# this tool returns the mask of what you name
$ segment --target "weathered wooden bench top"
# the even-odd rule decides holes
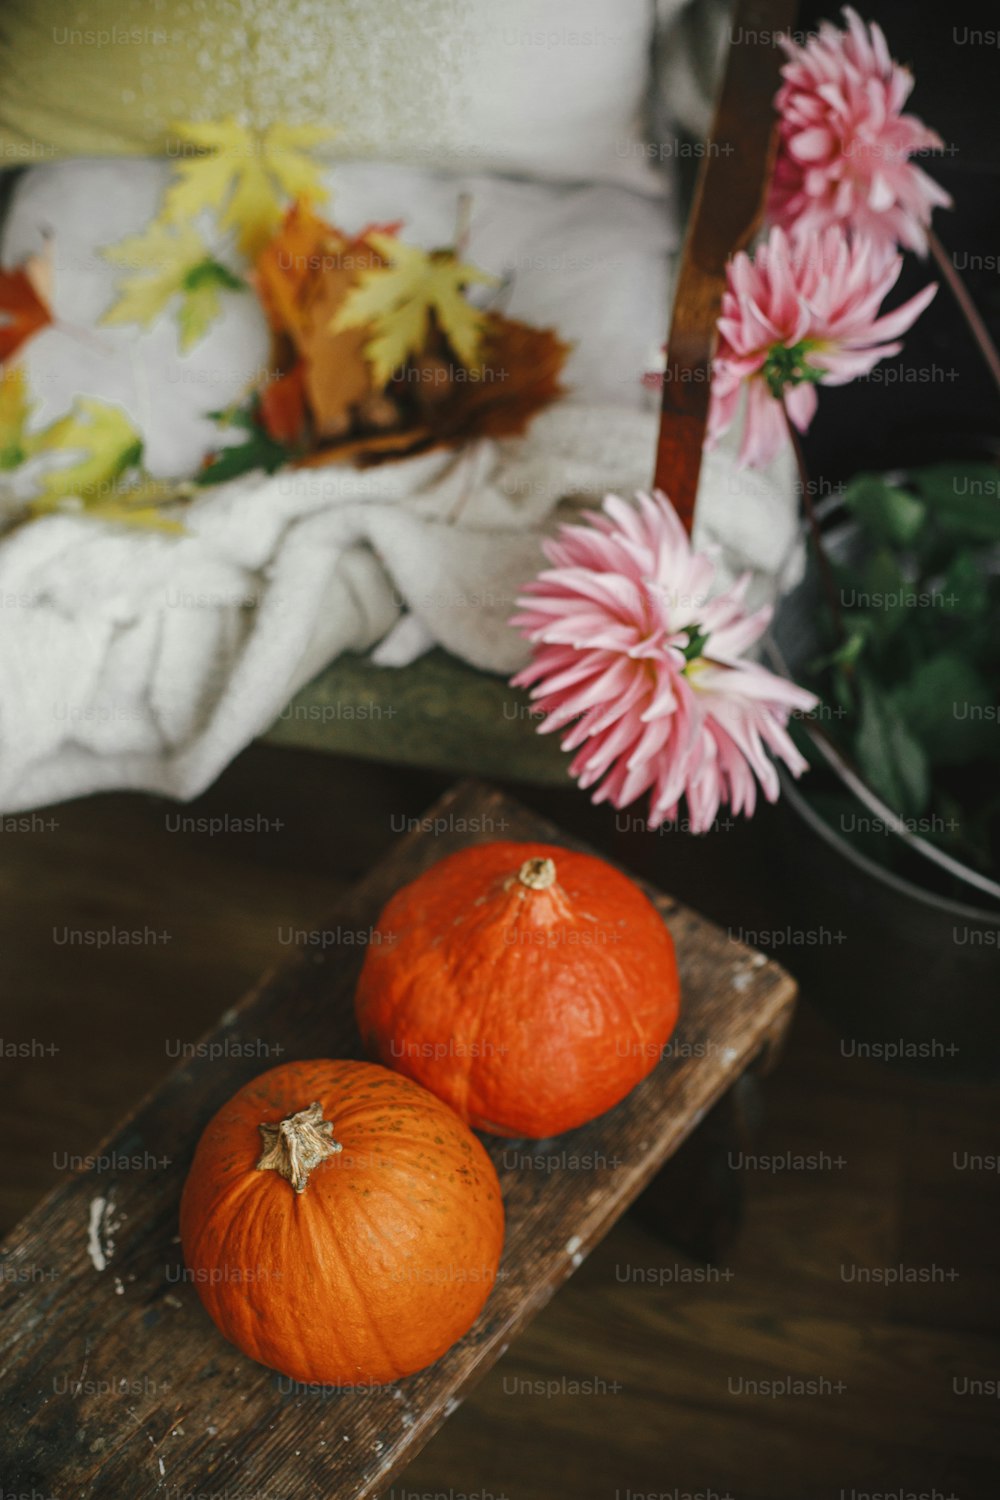
[[[447,795],[337,907],[322,936],[266,978],[207,1035],[197,1057],[184,1061],[93,1154],[95,1164],[43,1199],[1,1248],[0,1475],[3,1490],[69,1500],[211,1491],[320,1500],[359,1500],[379,1493],[430,1438],[475,1381],[487,1371],[718,1100],[783,1031],[794,1005],[794,983],[781,969],[665,896],[649,891],[676,940],[683,984],[682,1020],[661,1064],[618,1108],[581,1129],[547,1143],[487,1141],[502,1182],[507,1215],[507,1241],[498,1282],[476,1326],[440,1363],[396,1385],[364,1392],[310,1391],[250,1361],[222,1339],[184,1275],[177,1230],[178,1199],[196,1141],[209,1116],[248,1078],[280,1061],[319,1056],[361,1056],[351,1002],[368,932],[389,895],[437,859],[466,844],[501,838],[574,842],[499,793],[468,782]]]

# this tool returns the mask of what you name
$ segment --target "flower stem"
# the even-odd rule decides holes
[[[782,401],[784,416],[799,475],[803,509],[809,528],[814,553],[818,568],[822,586],[839,642],[843,643],[846,635],[837,587],[830,562],[824,546],[818,518],[813,504],[807,467],[799,435],[791,419],[784,401]]]
[[[960,309],[987,365],[998,393],[1000,396],[1000,357],[987,328],[973,301],[963,280],[956,270],[945,248],[933,230],[928,230],[928,241],[935,263]]]

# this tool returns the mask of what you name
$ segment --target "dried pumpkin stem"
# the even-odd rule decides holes
[[[260,1123],[259,1129],[264,1142],[264,1149],[257,1163],[257,1170],[273,1170],[290,1183],[297,1194],[303,1192],[313,1169],[323,1161],[341,1151],[343,1145],[333,1140],[333,1124],[323,1119],[321,1103],[315,1101],[305,1109],[278,1123]]]
[[[554,862],[551,858],[543,857],[534,857],[524,862],[519,872],[518,879],[521,884],[533,890],[542,891],[547,889],[553,885],[556,879],[556,867]]]

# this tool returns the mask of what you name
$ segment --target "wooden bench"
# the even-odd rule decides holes
[[[369,929],[392,891],[456,848],[497,837],[570,843],[558,830],[494,791],[467,782],[445,797],[338,906],[323,931],[330,945],[309,944],[265,979],[205,1037],[198,1056],[181,1064],[92,1155],[99,1160],[41,1201],[0,1250],[3,1315],[0,1343],[0,1476],[3,1492],[71,1500],[212,1492],[322,1500],[361,1500],[379,1493],[402,1469],[644,1188],[645,1213],[689,1244],[705,1243],[719,1201],[703,1199],[710,1180],[695,1142],[722,1150],[749,1075],[772,1060],[794,1010],[795,983],[776,965],[662,894],[648,890],[676,940],[683,985],[682,1019],[662,1063],[621,1105],[600,1120],[546,1143],[487,1140],[501,1179],[507,1214],[507,1241],[498,1281],[476,1326],[438,1364],[395,1386],[359,1393],[302,1389],[241,1355],[216,1331],[184,1273],[178,1240],[178,1199],[196,1141],[208,1118],[242,1082],[278,1061],[319,1056],[361,1056],[351,1001],[365,946],[348,938]]]

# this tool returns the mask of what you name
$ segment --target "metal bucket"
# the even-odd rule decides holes
[[[813,1000],[838,1029],[844,1056],[868,1056],[932,1073],[984,1078],[1000,1078],[1000,908],[957,879],[946,895],[933,888],[941,873],[927,864],[925,887],[919,857],[910,855],[907,877],[896,873],[870,858],[820,816],[809,800],[811,772],[799,782],[782,772],[781,814],[777,821],[783,856],[782,882],[790,921],[805,937],[788,964],[802,984],[804,997]],[[777,647],[796,679],[818,649],[816,581],[809,577],[781,603],[772,631]],[[856,529],[847,523],[824,538],[833,560],[847,560],[861,548]],[[900,838],[888,828],[886,839]]]

